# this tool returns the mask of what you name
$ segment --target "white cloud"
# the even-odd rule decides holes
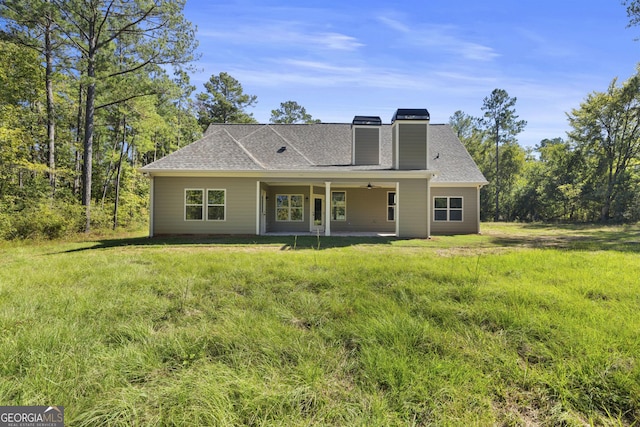
[[[281,64],[288,65],[313,71],[340,74],[362,74],[364,70],[360,67],[346,66],[340,66],[318,61],[314,61],[290,59],[285,59],[278,61]]]
[[[470,39],[463,34],[463,30],[460,27],[452,25],[436,25],[425,22],[420,24],[409,24],[405,21],[411,20],[407,16],[391,12],[377,17],[377,20],[387,27],[399,33],[401,37],[401,42],[409,45],[427,48],[433,53],[443,53],[456,55],[464,59],[474,61],[491,61],[501,55],[491,47]]]
[[[455,26],[437,25],[432,25],[422,29],[415,30],[412,34],[411,38],[415,44],[445,53],[456,55],[468,60],[479,61],[490,61],[500,56],[493,48],[482,44],[466,40],[460,35],[456,34],[459,30]]]
[[[325,62],[290,59],[282,59],[272,61],[284,67],[272,66],[268,65],[259,69],[237,69],[229,72],[240,81],[256,85],[269,87],[280,86],[291,88],[292,85],[333,88],[339,87],[358,88],[373,88],[379,90],[390,89],[413,90],[425,90],[439,84],[434,79],[430,79],[418,73],[411,74],[398,70],[387,68],[380,68],[368,66],[358,67]]]
[[[320,34],[311,34],[306,36],[307,40],[327,49],[338,50],[353,51],[365,45],[357,41],[357,39],[343,34],[335,33],[322,33]]]
[[[545,57],[553,59],[562,59],[565,61],[569,58],[575,58],[583,55],[582,48],[564,40],[550,39],[548,37],[530,29],[521,27],[515,29],[515,33],[519,34],[522,40],[531,44],[531,46],[527,48],[530,53],[540,57]]]
[[[320,49],[344,51],[353,51],[365,45],[354,37],[336,32],[323,32],[306,29],[301,25],[294,22],[271,21],[264,23],[256,23],[227,29],[219,27],[215,30],[199,31],[197,36],[212,39],[218,39],[227,44],[259,46],[269,45],[273,48],[282,48],[294,46]]]
[[[382,23],[388,27],[399,32],[404,33],[411,33],[411,28],[403,23],[399,20],[395,19],[385,16],[379,16],[377,19]]]

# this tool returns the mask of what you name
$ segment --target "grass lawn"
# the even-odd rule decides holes
[[[123,425],[267,425],[290,426],[325,425],[637,425],[640,415],[640,227],[561,226],[485,224],[483,235],[435,237],[431,240],[402,240],[379,238],[270,237],[189,239],[183,238],[148,239],[136,234],[75,241],[0,243],[0,401],[2,405],[63,405],[68,426]]]

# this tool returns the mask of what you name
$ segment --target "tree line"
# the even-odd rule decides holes
[[[133,225],[147,221],[148,181],[135,170],[196,140],[210,122],[245,122],[255,120],[243,110],[256,102],[256,97],[243,94],[241,85],[225,72],[213,77],[205,86],[206,91],[193,97],[195,89],[189,77],[197,46],[194,27],[183,16],[184,0],[3,0],[0,4],[0,115],[0,238],[26,237],[38,235],[58,236],[64,232]],[[281,104],[285,112],[274,110],[274,121],[282,120],[312,121],[311,116],[294,101]]]
[[[199,94],[189,80],[197,47],[194,27],[183,16],[185,0],[4,0],[0,1],[0,131],[0,239],[43,235],[55,237],[68,232],[142,224],[147,220],[148,181],[135,170],[196,140],[210,123],[252,123],[257,121],[247,110],[256,104],[257,96],[244,93],[241,83],[226,72],[212,75]],[[481,190],[481,213],[483,220],[558,221],[640,221],[639,177],[640,126],[638,102],[640,79],[638,73],[623,83],[614,80],[606,91],[589,94],[581,105],[567,114],[572,130],[565,138],[544,139],[534,149],[523,149],[516,139],[527,123],[516,115],[515,102],[503,89],[495,89],[482,103],[483,116],[476,118],[458,110],[449,121],[491,184]],[[296,101],[286,101],[271,112],[271,123],[319,123]],[[640,8],[637,1],[626,2],[631,25],[637,25]]]
[[[598,221],[635,222],[640,220],[640,69],[631,78],[620,84],[614,79],[606,91],[590,93],[580,105],[567,114],[571,129],[565,138],[544,139],[532,149],[525,149],[517,143],[517,136],[527,124],[515,114],[516,98],[510,97],[505,90],[496,89],[483,102],[483,117],[473,117],[461,111],[456,112],[448,121],[490,183],[481,189],[481,218],[508,221],[554,221],[577,222]]]

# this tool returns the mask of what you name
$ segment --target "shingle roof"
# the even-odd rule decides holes
[[[161,170],[214,171],[301,170],[309,171],[326,170],[392,170],[391,139],[391,125],[387,124],[381,126],[381,165],[352,166],[352,133],[351,124],[318,123],[314,124],[212,124],[201,139],[173,153],[142,168],[142,171]],[[460,141],[448,125],[429,124],[429,156],[430,168],[439,172],[433,183],[486,183],[485,179]]]
[[[487,183],[486,179],[479,169],[462,143],[449,125],[430,125],[429,132],[429,167],[438,171],[438,176],[432,180],[435,183],[453,183],[457,182],[476,183]]]

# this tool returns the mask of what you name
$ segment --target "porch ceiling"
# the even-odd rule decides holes
[[[366,188],[370,183],[373,188],[396,188],[396,182],[390,181],[386,181],[382,182],[373,180],[364,180],[355,182],[353,181],[347,182],[337,181],[331,181],[331,187],[350,188]],[[314,180],[304,181],[300,181],[282,182],[269,180],[271,181],[260,181],[265,184],[273,187],[284,186],[308,186],[312,185],[321,187],[325,187],[325,181]]]

